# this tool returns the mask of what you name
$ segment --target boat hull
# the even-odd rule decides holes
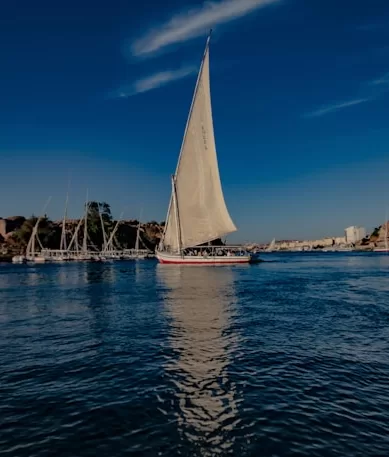
[[[14,256],[12,259],[12,263],[26,263],[26,261],[27,261],[25,256],[19,255],[18,256]]]
[[[246,264],[250,263],[251,259],[251,255],[233,256],[183,256],[157,251],[156,256],[158,260],[161,264],[191,265],[225,265],[242,264]]]
[[[389,248],[377,248],[373,249],[373,252],[384,253],[389,253]]]
[[[32,257],[27,257],[27,261],[29,262],[36,263],[44,263],[48,260],[45,257],[41,256],[30,256]]]

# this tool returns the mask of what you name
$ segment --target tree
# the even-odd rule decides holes
[[[108,235],[113,226],[112,219],[111,209],[109,204],[105,202],[90,201],[87,205],[88,205],[87,219],[88,230],[88,234],[90,242],[98,248],[101,249],[103,245],[104,238],[103,237],[103,230],[101,220],[102,218],[105,232]],[[101,219],[99,218],[101,213]]]
[[[52,221],[46,217],[41,218],[38,228],[38,237],[42,244],[46,248],[56,248],[59,244],[60,236],[60,232],[59,227],[55,226]],[[17,243],[18,247],[25,249],[30,239],[35,225],[38,219],[35,215],[25,220],[20,228],[14,232],[12,236],[13,240]]]
[[[377,238],[379,237],[379,233],[381,228],[381,226],[374,228],[373,233],[372,231],[371,237]]]

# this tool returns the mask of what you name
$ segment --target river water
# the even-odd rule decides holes
[[[250,266],[197,267],[160,265],[153,261],[24,266],[0,265],[0,456],[7,456],[176,456],[389,456],[389,256],[374,254],[299,254],[265,255],[266,263]]]

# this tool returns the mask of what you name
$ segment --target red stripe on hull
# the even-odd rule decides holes
[[[168,260],[158,259],[161,264],[177,264],[198,265],[214,265],[235,264],[244,264],[249,263],[249,260],[235,260],[220,262],[215,261],[213,262],[208,261],[201,262],[203,261],[189,261],[185,260],[177,261],[172,261]]]

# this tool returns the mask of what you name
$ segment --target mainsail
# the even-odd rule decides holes
[[[209,37],[206,47],[198,77],[178,162],[176,173],[173,178],[173,186],[163,241],[164,248],[174,252],[185,248],[202,244],[224,236],[237,230],[228,212],[225,202],[221,185],[217,159],[212,116],[209,69]]]

